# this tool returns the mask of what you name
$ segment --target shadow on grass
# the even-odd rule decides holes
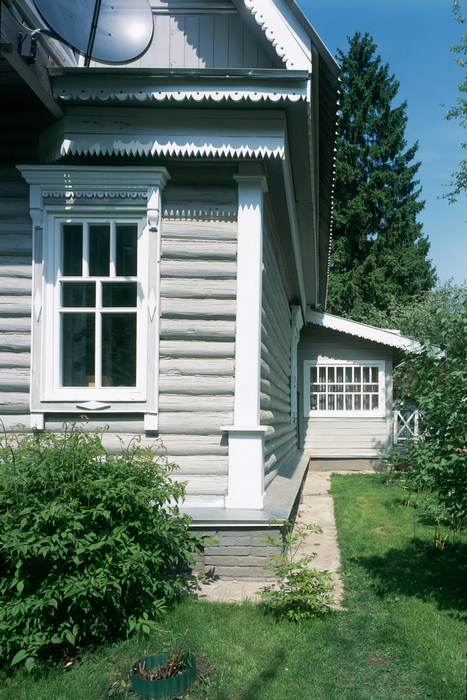
[[[249,686],[242,691],[239,696],[243,700],[256,700],[260,694],[265,692],[265,688],[276,678],[279,668],[283,665],[285,658],[285,653],[281,648],[271,657],[268,664],[258,675],[254,681],[250,682]]]
[[[353,557],[349,561],[358,564],[372,577],[376,585],[376,593],[381,597],[397,593],[416,597],[422,600],[433,600],[440,609],[456,611],[463,616],[467,611],[466,581],[467,577],[467,544],[447,545],[443,550],[431,545],[421,544],[415,545],[389,549],[384,555],[378,555]]]

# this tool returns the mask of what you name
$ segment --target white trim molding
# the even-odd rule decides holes
[[[214,115],[204,110],[192,110],[189,127],[187,131],[186,110],[150,110],[142,108],[113,108],[110,113],[104,108],[70,107],[66,116],[42,134],[39,148],[41,160],[51,163],[69,155],[109,155],[207,157],[284,157],[285,118],[283,113],[273,110],[269,112],[250,110],[246,119],[239,119],[235,110],[222,110]],[[122,130],[121,121],[126,125]]]
[[[310,70],[311,64],[311,38],[301,25],[285,0],[244,0],[242,4],[250,11],[256,22],[261,28],[266,38],[272,45],[275,51],[289,70],[305,69]],[[234,0],[234,4],[239,5],[240,3]]]
[[[258,165],[257,172],[246,171],[234,177],[238,183],[238,218],[236,358],[234,420],[234,426],[222,426],[229,434],[229,465],[228,494],[225,500],[226,508],[239,508],[262,509],[267,501],[264,486],[264,436],[269,428],[260,425],[261,330],[263,219],[263,195],[267,190],[266,179]]]

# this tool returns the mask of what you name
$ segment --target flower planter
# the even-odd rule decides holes
[[[196,679],[197,675],[196,661],[194,655],[190,653],[185,653],[183,657],[187,665],[187,669],[171,678],[160,680],[149,680],[141,678],[137,675],[139,665],[146,670],[166,665],[167,659],[167,653],[161,653],[144,657],[135,662],[132,668],[132,673],[131,684],[133,692],[143,698],[153,699],[158,698],[169,698],[178,694],[190,687]]]

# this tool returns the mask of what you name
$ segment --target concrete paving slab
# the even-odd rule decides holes
[[[323,530],[322,534],[310,533],[297,552],[298,557],[316,555],[309,567],[322,571],[329,570],[335,586],[334,593],[336,603],[332,608],[343,609],[341,604],[344,594],[343,582],[339,574],[340,562],[340,552],[337,539],[333,499],[329,491],[331,487],[331,471],[313,471],[309,470],[302,490],[302,501],[299,507],[296,525],[305,524],[317,524]],[[261,600],[258,592],[267,588],[279,587],[283,585],[280,581],[265,575],[264,581],[242,581],[211,579],[206,579],[193,588],[192,593],[196,598],[210,601],[239,602],[246,600],[257,602]],[[375,473],[376,469],[365,469],[358,473]],[[356,473],[355,470],[342,471],[338,473]]]

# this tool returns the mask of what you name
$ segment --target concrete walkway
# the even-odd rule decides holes
[[[337,608],[341,608],[340,603],[344,594],[342,582],[338,572],[340,565],[340,553],[337,540],[337,536],[332,495],[328,492],[331,486],[331,471],[315,471],[309,470],[305,482],[299,512],[298,523],[319,525],[324,532],[319,535],[311,533],[298,551],[298,556],[317,554],[310,567],[320,570],[330,570],[335,585],[334,594]],[[265,576],[264,581],[241,581],[209,579],[205,580],[194,593],[198,598],[212,601],[237,602],[247,599],[259,601],[258,591],[276,586],[279,582]],[[354,471],[338,473],[357,473]],[[367,473],[375,473],[372,469]]]

